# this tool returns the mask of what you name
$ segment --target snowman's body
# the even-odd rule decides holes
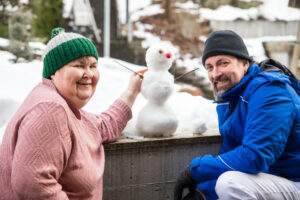
[[[144,75],[144,79],[141,88],[141,92],[144,97],[151,103],[155,104],[160,105],[164,104],[169,97],[170,97],[174,90],[174,79],[172,75],[167,71],[161,71],[151,70],[149,69]]]
[[[144,79],[141,88],[141,92],[144,97],[148,100],[147,104],[142,108],[138,115],[136,126],[139,135],[146,137],[169,136],[173,134],[176,130],[178,125],[178,120],[175,114],[171,108],[167,103],[168,98],[171,96],[174,91],[174,77],[167,71],[171,67],[172,61],[171,55],[170,48],[160,45],[151,47],[147,50],[146,59],[148,70],[144,75]]]

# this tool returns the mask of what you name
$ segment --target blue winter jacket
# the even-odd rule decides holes
[[[300,181],[300,99],[298,95],[292,87],[288,76],[280,74],[276,72],[261,72],[259,66],[254,63],[249,67],[248,72],[242,79],[240,83],[221,96],[226,101],[217,105],[217,109],[220,133],[223,137],[223,141],[221,150],[218,156],[214,157],[210,155],[196,158],[190,163],[191,172],[194,179],[198,183],[197,187],[203,191],[208,199],[216,199],[215,186],[217,178],[223,173],[230,170],[234,170],[253,174],[263,172],[285,177],[291,180]]]

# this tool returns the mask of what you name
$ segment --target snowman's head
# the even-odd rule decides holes
[[[160,43],[162,44],[157,44],[153,45],[147,50],[145,59],[146,59],[147,66],[149,69],[162,70],[168,70],[171,66],[174,59],[174,53],[171,46],[166,44]]]

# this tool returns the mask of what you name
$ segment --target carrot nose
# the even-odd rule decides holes
[[[171,53],[166,53],[166,58],[169,58],[167,59],[171,58],[172,54],[171,56]]]

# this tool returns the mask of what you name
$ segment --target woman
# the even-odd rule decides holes
[[[92,42],[81,35],[74,33],[67,33],[61,28],[52,30],[52,38],[47,45],[43,61],[43,81],[32,90],[7,126],[0,151],[0,199],[98,199],[102,199],[102,182],[104,167],[104,152],[103,143],[110,142],[117,140],[128,121],[132,116],[131,108],[139,92],[142,81],[142,74],[138,73],[132,75],[127,90],[102,114],[96,115],[85,112],[81,108],[86,105],[94,93],[99,79],[99,73],[97,67],[98,53]]]

